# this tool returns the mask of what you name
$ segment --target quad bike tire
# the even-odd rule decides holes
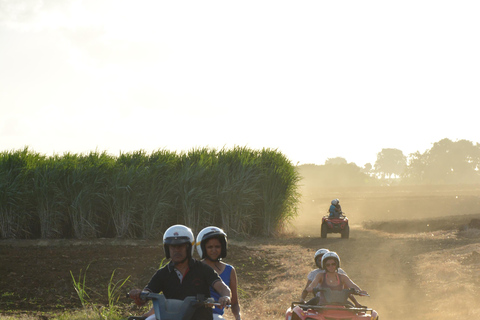
[[[293,313],[291,320],[301,320],[301,319],[297,314]]]
[[[327,232],[328,234],[327,226],[326,224],[322,224],[321,229],[321,238],[327,238]]]
[[[341,237],[345,239],[348,239],[349,237],[349,225],[346,225],[344,229],[341,234]]]

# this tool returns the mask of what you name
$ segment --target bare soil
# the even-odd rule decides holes
[[[471,219],[480,218],[480,208],[474,213],[460,214],[436,213],[402,215],[400,219],[383,219],[365,212],[349,214],[351,225],[350,239],[341,239],[340,235],[329,234],[327,239],[320,239],[320,222],[318,210],[304,209],[287,235],[279,238],[230,239],[226,262],[235,266],[239,277],[240,299],[244,319],[282,319],[291,302],[298,299],[305,285],[308,272],[314,268],[313,255],[318,248],[326,248],[340,253],[342,267],[354,281],[371,296],[359,298],[360,302],[377,310],[382,319],[398,320],[402,319],[480,319],[480,307],[476,298],[480,293],[480,230],[465,227]],[[159,266],[163,258],[163,250],[159,241],[136,241],[112,239],[93,240],[0,240],[0,315],[18,315],[25,313],[35,318],[47,319],[58,313],[82,307],[74,288],[70,271],[77,278],[86,271],[86,283],[91,302],[105,305],[107,301],[107,286],[114,270],[114,282],[130,277],[122,292],[134,287],[143,287]],[[122,295],[118,304],[122,306],[126,315],[143,313]],[[228,312],[227,318],[232,319]]]

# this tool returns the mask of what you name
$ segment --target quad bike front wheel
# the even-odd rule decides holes
[[[321,238],[327,238],[327,234],[328,232],[327,228],[328,228],[326,224],[323,223],[321,227]]]
[[[341,233],[341,237],[347,239],[349,238],[349,225],[346,225],[344,229]]]

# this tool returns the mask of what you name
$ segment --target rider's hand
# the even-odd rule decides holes
[[[140,293],[143,291],[139,289],[132,289],[129,293],[129,297],[134,300],[135,304],[139,306],[142,306],[146,304],[146,301],[143,301],[140,297]]]
[[[231,301],[229,296],[223,296],[218,299],[218,303],[221,304],[221,308],[225,308],[226,305],[231,304]]]

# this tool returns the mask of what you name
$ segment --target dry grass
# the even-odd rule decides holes
[[[480,229],[473,228],[469,228],[467,227],[466,229],[459,232],[459,236],[466,238],[480,238]]]
[[[480,271],[480,244],[473,244],[451,250],[439,250],[435,252],[424,254],[418,257],[418,272],[422,281],[420,285],[426,288],[427,295],[426,300],[430,307],[431,311],[425,319],[480,319],[480,307],[478,307],[478,296],[480,293],[479,287],[480,283],[478,275]]]
[[[267,290],[253,294],[254,298],[249,301],[241,301],[242,317],[246,319],[257,319],[260,313],[263,319],[280,319],[285,317],[285,311],[290,305],[292,301],[297,301],[300,297],[302,291],[306,282],[306,276],[313,268],[313,256],[314,252],[310,250],[306,252],[305,248],[297,246],[273,246],[265,245],[264,249],[273,249],[285,258],[283,258],[273,262],[281,266],[281,271],[274,274],[269,274],[269,279],[271,279],[271,284]],[[234,319],[231,312],[227,311],[225,315],[226,319],[230,320]]]

